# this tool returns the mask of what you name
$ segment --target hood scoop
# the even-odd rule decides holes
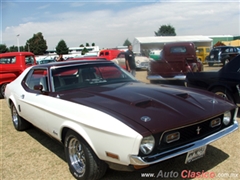
[[[142,101],[139,101],[131,104],[137,107],[143,108],[147,108],[153,106],[153,101],[151,100],[146,100]]]

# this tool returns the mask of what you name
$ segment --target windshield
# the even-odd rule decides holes
[[[114,64],[110,64],[106,63],[101,64],[97,63],[99,64],[78,65],[63,67],[52,68],[51,72],[52,74],[53,90],[56,92],[68,90],[71,90],[79,88],[87,88],[85,87],[104,85],[115,83],[130,82],[137,81],[134,77],[129,74],[128,72]]]

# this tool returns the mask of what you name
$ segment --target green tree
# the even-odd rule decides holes
[[[89,47],[89,43],[86,43],[86,47]]]
[[[9,48],[9,52],[18,52],[18,47],[13,45],[14,46],[10,46]]]
[[[158,36],[176,36],[175,29],[175,28],[170,25],[162,25],[157,32],[155,30],[155,35]]]
[[[3,53],[8,52],[8,49],[6,45],[4,44],[0,44],[0,53]]]
[[[123,46],[127,46],[131,44],[131,43],[127,38],[123,44]]]
[[[95,46],[95,43],[92,43],[92,46]]]
[[[85,46],[82,50],[81,54],[83,55],[87,53],[88,52],[89,52]]]
[[[84,47],[84,45],[82,44],[78,47]]]
[[[57,46],[56,47],[56,52],[58,55],[63,54],[68,54],[69,50],[69,49],[66,44],[64,40],[60,40]]]
[[[36,55],[43,55],[46,51],[48,47],[47,48],[46,40],[44,40],[44,38],[41,32],[37,32],[39,33],[33,35],[33,37],[28,40],[27,41],[25,46],[24,47],[25,51],[28,51],[28,46],[29,48],[29,50]]]

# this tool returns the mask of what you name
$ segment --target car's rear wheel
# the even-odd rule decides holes
[[[221,87],[217,87],[213,89],[210,91],[222,97],[227,100],[231,101],[233,104],[234,102],[233,98],[231,94],[226,88]]]
[[[211,68],[214,64],[215,63],[208,63],[208,64]]]
[[[13,105],[15,104],[11,104],[11,111],[12,121],[14,126],[16,130],[21,131],[28,129],[31,125],[30,123],[21,117],[19,115],[15,106]]]
[[[223,63],[223,65],[226,65],[229,61],[229,59],[225,59]]]
[[[75,178],[81,180],[85,180],[92,179],[92,180],[101,178],[105,173],[107,168],[107,164],[99,159],[95,154],[91,148],[76,132],[69,130],[65,136],[64,147],[66,157],[69,167],[70,171]]]
[[[4,98],[5,96],[5,91],[7,83],[5,83],[1,85],[0,88],[0,98]]]

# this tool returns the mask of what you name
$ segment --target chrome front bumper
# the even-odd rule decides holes
[[[177,148],[170,150],[166,152],[160,153],[154,155],[143,157],[141,157],[134,155],[130,157],[130,161],[132,165],[149,165],[161,162],[162,161],[187,153],[193,150],[209,144],[229,134],[238,129],[238,124],[237,120],[234,120],[234,124],[226,128],[207,137],[203,139],[193,142]]]
[[[208,60],[204,62],[208,63],[212,63],[217,64],[223,63],[219,60]]]
[[[146,77],[148,78],[146,79],[151,80],[185,80],[186,79],[186,75],[178,75],[171,77],[163,77],[159,75],[150,75]]]

